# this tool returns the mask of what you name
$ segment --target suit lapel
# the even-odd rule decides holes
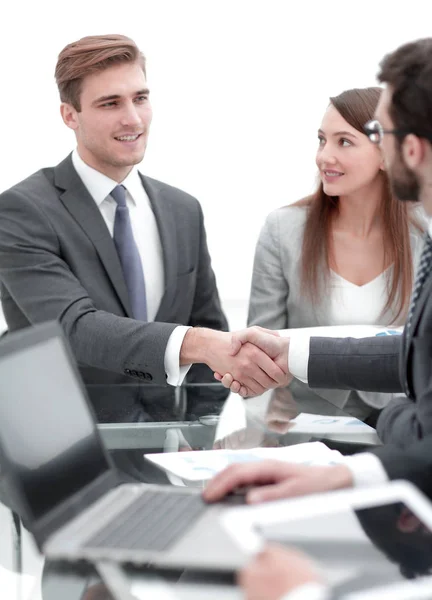
[[[167,196],[165,190],[158,185],[155,181],[143,176],[140,172],[140,176],[145,190],[149,198],[150,202],[156,221],[161,241],[163,256],[165,286],[164,293],[155,320],[158,321],[165,321],[169,316],[169,310],[172,304],[174,294],[176,289],[177,271],[177,256],[179,251],[177,239],[177,225],[175,219],[175,214],[170,200]]]
[[[99,256],[109,278],[127,315],[132,316],[129,297],[120,262],[112,239],[101,214],[95,202],[75,170],[70,155],[54,169],[55,184],[61,191],[60,200],[92,242]]]
[[[424,284],[419,297],[414,308],[414,312],[412,318],[410,333],[409,339],[407,339],[407,347],[411,342],[411,340],[416,329],[419,323],[419,321],[423,313],[424,306],[427,300],[429,299],[432,292],[432,271],[428,276]]]
[[[432,293],[432,272],[425,282],[423,288],[415,306],[411,324],[409,337],[404,333],[405,337],[403,347],[404,349],[403,362],[402,366],[406,375],[406,380],[409,390],[409,382],[408,382],[410,370],[409,360],[411,343],[422,315],[423,315],[423,310],[426,303]]]

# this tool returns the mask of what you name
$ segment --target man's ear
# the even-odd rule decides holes
[[[77,111],[71,104],[67,103],[62,103],[60,107],[60,112],[65,125],[74,130],[75,130],[79,127],[78,119],[78,115]]]
[[[404,161],[408,168],[412,170],[416,170],[421,164],[424,161],[426,149],[424,145],[426,141],[413,134],[409,134],[403,139],[401,150]]]

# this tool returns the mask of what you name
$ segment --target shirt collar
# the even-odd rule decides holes
[[[72,154],[72,159],[73,165],[84,184],[99,207],[118,183],[90,166],[83,161],[76,148]],[[142,185],[137,167],[135,165],[125,179],[121,182],[127,189],[131,198],[135,203],[134,196],[134,191],[137,185]]]
[[[432,218],[428,218],[428,233],[430,238],[432,238]]]

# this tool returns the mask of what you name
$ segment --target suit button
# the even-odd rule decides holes
[[[126,369],[125,368],[124,373],[130,375],[131,373],[130,369]]]
[[[132,370],[130,371],[131,375],[136,376],[138,376],[138,372],[136,370]]]
[[[149,381],[151,381],[153,378],[151,374],[146,372],[143,373],[145,379]]]

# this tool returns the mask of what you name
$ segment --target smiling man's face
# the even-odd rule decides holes
[[[88,76],[83,79],[80,97],[81,110],[78,111],[69,104],[63,104],[61,108],[63,118],[66,124],[75,131],[79,155],[90,166],[119,182],[123,180],[134,165],[140,163],[144,157],[152,115],[148,89],[144,72],[138,63],[123,63]]]

